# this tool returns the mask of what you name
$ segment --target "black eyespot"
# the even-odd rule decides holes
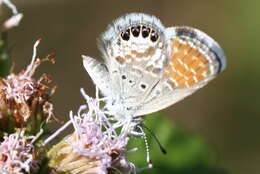
[[[130,80],[129,79],[129,83],[132,83],[134,81]]]
[[[146,88],[146,85],[145,84],[141,84],[141,88],[144,89]]]
[[[121,33],[121,36],[123,40],[128,41],[130,38],[130,29],[127,29],[127,30]]]
[[[156,42],[157,41],[159,37],[157,33],[158,32],[156,32],[153,30],[152,30],[150,38],[152,42]]]
[[[124,75],[122,75],[122,79],[125,80],[126,78],[126,76]]]
[[[145,26],[143,26],[142,29],[142,34],[143,38],[145,38],[149,36],[150,32],[150,28],[149,28]]]
[[[140,33],[140,28],[142,27],[138,26],[135,26],[131,28],[131,31],[134,37],[138,37]]]

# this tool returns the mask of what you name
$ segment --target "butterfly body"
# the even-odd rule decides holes
[[[102,63],[93,58],[84,56],[83,63],[85,68],[96,85],[105,97],[109,99],[107,108],[116,115],[118,119],[131,119],[163,109],[179,101],[205,85],[224,69],[226,64],[226,60],[223,52],[219,45],[214,40],[204,33],[199,30],[189,27],[179,27],[165,28],[156,17],[139,13],[132,13],[117,19],[109,26],[106,32],[101,35],[99,45],[105,61]]]

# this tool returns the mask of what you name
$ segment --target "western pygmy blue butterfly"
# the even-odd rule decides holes
[[[161,110],[177,102],[190,95],[205,85],[224,69],[226,65],[226,58],[222,50],[216,41],[200,30],[185,26],[165,28],[157,18],[150,15],[139,13],[133,13],[120,17],[115,20],[101,36],[99,45],[104,59],[104,64],[90,57],[83,56],[83,63],[85,68],[92,79],[103,95],[109,99],[108,110],[112,112],[118,120],[130,120],[140,116]]]

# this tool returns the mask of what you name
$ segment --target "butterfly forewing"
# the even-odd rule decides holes
[[[137,111],[136,115],[142,115],[154,112],[165,108],[177,102],[182,99],[191,94],[208,83],[212,79],[220,72],[224,69],[225,65],[225,57],[223,51],[215,41],[204,33],[196,29],[188,27],[174,27],[167,29],[169,33],[169,39],[171,43],[171,53],[168,65],[165,69],[163,77],[151,93],[150,96],[143,105],[142,108]]]

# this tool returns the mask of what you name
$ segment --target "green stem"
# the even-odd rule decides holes
[[[10,54],[8,42],[8,34],[5,30],[4,32],[1,32],[0,47],[0,76],[3,77],[7,76],[9,74],[10,66],[9,57],[10,59]]]

